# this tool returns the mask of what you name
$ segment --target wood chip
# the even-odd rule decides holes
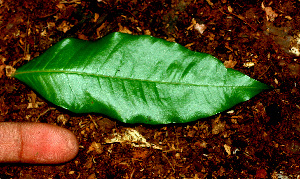
[[[243,64],[244,67],[249,68],[253,67],[255,64],[254,62],[247,62]]]
[[[231,147],[229,145],[225,144],[224,143],[224,148],[227,154],[230,155],[231,155]]]
[[[119,28],[119,32],[130,34],[132,34],[132,33],[127,27],[123,27],[119,22],[118,24]]]

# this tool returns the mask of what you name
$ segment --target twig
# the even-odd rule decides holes
[[[38,121],[41,116],[45,115],[48,111],[57,109],[55,108],[49,108],[43,112],[37,117],[36,122]]]
[[[256,29],[249,24],[245,19],[243,16],[236,14],[235,14],[231,12],[230,14],[231,14],[236,17],[240,19],[241,20],[253,30],[256,31]],[[219,11],[223,13],[224,14],[229,15],[223,11],[221,11],[223,10],[219,8]]]
[[[133,178],[133,175],[135,171],[135,168],[134,168],[131,173],[130,178],[131,179]]]
[[[162,155],[166,160],[167,160],[173,171],[175,174],[175,169],[172,164],[166,156],[166,154],[165,156],[163,152]]]

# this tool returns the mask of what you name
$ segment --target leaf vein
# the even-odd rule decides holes
[[[234,85],[236,86],[228,85],[224,85],[206,84],[202,84],[188,83],[169,81],[160,81],[145,79],[133,78],[117,76],[113,76],[101,74],[92,73],[82,72],[73,71],[57,70],[50,70],[48,71],[33,71],[17,72],[16,71],[15,76],[24,74],[37,73],[55,73],[72,74],[81,75],[98,77],[103,78],[117,79],[124,80],[139,81],[143,82],[156,83],[174,85],[192,86],[205,87],[227,87],[238,88],[257,89],[266,89],[262,87],[262,88],[254,86],[242,86]]]

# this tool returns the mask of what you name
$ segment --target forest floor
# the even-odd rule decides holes
[[[300,21],[300,0],[267,0],[249,1],[237,0],[233,1],[225,0],[173,0],[163,1],[93,0],[89,1],[77,0],[43,0],[21,1],[17,0],[7,1],[0,0],[0,117],[0,121],[29,122],[39,122],[53,124],[69,129],[77,136],[80,146],[79,154],[75,159],[65,164],[53,165],[0,164],[0,178],[45,178],[49,179],[72,178],[129,178],[241,178],[300,178],[300,79]],[[174,124],[153,126],[140,124],[128,125],[99,114],[87,114],[77,115],[58,108],[38,95],[27,86],[15,79],[6,76],[12,71],[38,56],[61,39],[71,37],[87,40],[95,40],[116,31],[137,35],[146,34],[178,43],[194,51],[209,53],[221,60],[226,67],[235,69],[266,84],[273,86],[274,90],[266,91],[243,103],[237,105],[229,110],[208,118],[185,124]],[[135,141],[133,137],[118,143],[108,142],[115,135],[131,135],[138,136],[137,140],[145,140],[151,147],[142,142]]]

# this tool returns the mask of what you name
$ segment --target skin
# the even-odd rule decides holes
[[[41,164],[55,164],[64,163],[71,160],[77,155],[79,147],[77,140],[74,134],[70,131],[66,129],[53,125],[42,123],[22,123],[4,122],[0,122],[0,163],[18,163]]]

